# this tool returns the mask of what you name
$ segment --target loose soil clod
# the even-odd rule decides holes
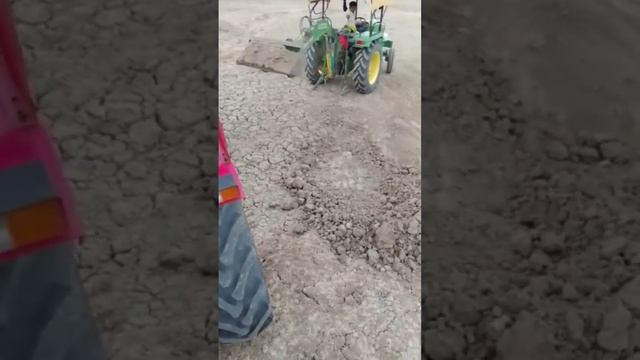
[[[423,103],[430,120],[425,122],[423,162],[425,230],[423,278],[427,286],[423,306],[428,312],[423,356],[429,359],[623,359],[637,357],[637,332],[638,312],[637,247],[640,170],[637,138],[639,111],[629,91],[640,92],[638,82],[622,91],[622,78],[637,77],[638,47],[622,40],[640,36],[636,23],[640,20],[640,9],[630,1],[537,2],[492,0],[479,5],[440,1],[427,3],[424,42],[428,58]],[[601,68],[616,73],[617,78],[599,76]],[[599,85],[594,92],[584,91],[595,83]],[[613,22],[621,26],[614,31],[609,28]]]

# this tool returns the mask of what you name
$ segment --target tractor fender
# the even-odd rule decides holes
[[[322,39],[327,36],[331,38],[335,37],[336,32],[332,25],[330,20],[328,18],[321,20],[317,21],[312,28],[310,33],[310,37],[314,42]]]
[[[224,343],[234,343],[247,341],[255,337],[269,326],[273,318],[269,296],[261,262],[258,256],[250,229],[243,208],[242,200],[244,195],[237,171],[229,155],[226,138],[219,119],[218,137],[219,143],[218,149],[219,153],[218,177],[219,197],[218,220],[219,278],[218,295],[219,317],[218,325],[219,331],[219,342]]]
[[[237,169],[232,161],[228,151],[228,147],[221,121],[219,119],[218,124],[218,202],[220,206],[236,201],[244,199],[246,197]]]
[[[76,264],[76,245],[70,241],[80,237],[80,228],[76,217],[68,184],[64,179],[55,147],[43,124],[43,119],[37,110],[27,84],[26,75],[10,7],[10,1],[0,0],[0,315],[0,359],[106,360],[107,356],[88,302]]]
[[[79,221],[76,215],[70,188],[64,178],[56,148],[44,125],[44,120],[35,105],[28,86],[24,64],[8,0],[0,2],[0,262],[4,262],[53,244],[78,239],[81,234]]]

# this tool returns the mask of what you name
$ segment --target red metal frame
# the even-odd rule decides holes
[[[218,177],[221,178],[225,176],[232,176],[235,184],[239,191],[239,196],[230,200],[219,203],[219,206],[238,200],[244,199],[246,195],[245,193],[236,168],[231,159],[228,151],[226,139],[220,118],[218,124]]]
[[[23,60],[10,5],[8,0],[0,0],[0,171],[15,166],[34,161],[41,162],[44,166],[56,192],[56,197],[61,200],[67,221],[67,234],[61,238],[47,239],[36,244],[0,254],[0,262],[8,260],[42,247],[61,242],[80,239],[81,233],[80,223],[76,215],[71,191],[64,177],[57,154],[56,148],[42,122],[42,116],[37,110],[29,89]]]
[[[19,43],[12,16],[10,5],[8,0],[0,0],[0,113],[2,120],[0,123],[0,134],[1,134],[26,122],[32,122],[36,120],[36,108],[30,95],[24,64]]]

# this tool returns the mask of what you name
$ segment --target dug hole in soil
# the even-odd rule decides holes
[[[423,357],[434,360],[471,359],[529,360],[540,359],[640,359],[640,213],[640,166],[638,149],[640,76],[637,66],[640,61],[640,5],[633,1],[491,1],[465,7],[461,2],[430,1],[424,9],[426,72],[423,106],[427,113],[423,157],[425,231],[423,275],[428,316],[423,323]]]
[[[366,97],[353,91],[340,97],[341,80],[314,89],[304,77],[289,77],[235,64],[252,36],[280,40],[296,36],[299,17],[306,15],[306,2],[280,1],[225,2],[220,4],[220,111],[230,150],[248,194],[245,207],[269,287],[275,319],[270,328],[248,344],[221,346],[221,359],[390,359],[417,359],[420,355],[420,225],[420,64],[419,1],[412,1],[388,10],[387,31],[396,41],[396,60],[393,74],[383,74],[377,90]],[[330,15],[336,27],[345,19],[340,4],[333,3]]]

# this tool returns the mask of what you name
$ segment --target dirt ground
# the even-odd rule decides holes
[[[390,8],[387,19],[387,32],[395,39],[396,59],[393,74],[382,74],[381,82],[375,93],[365,96],[353,91],[341,98],[339,81],[313,89],[306,79],[265,72],[236,64],[249,39],[255,36],[283,40],[297,35],[298,19],[306,14],[306,3],[290,0],[220,3],[219,40],[220,110],[232,157],[236,161],[248,194],[245,206],[268,282],[276,319],[270,328],[249,344],[221,346],[221,359],[394,359],[417,359],[420,355],[420,168],[420,1],[408,1]],[[335,26],[344,21],[341,5],[334,3],[331,15]]]
[[[87,235],[78,258],[84,283],[113,359],[211,359],[217,356],[215,320],[217,275],[213,271],[217,254],[214,234],[215,214],[211,208],[211,184],[214,173],[214,134],[211,116],[215,106],[214,79],[215,20],[212,6],[205,0],[165,1],[68,0],[64,1],[14,0],[14,10],[33,88],[43,111],[51,121],[51,130],[60,148],[66,174],[73,184],[81,216],[86,223]]]
[[[427,317],[423,322],[423,357],[435,360],[460,359],[502,359],[506,360],[549,359],[639,359],[640,355],[640,250],[639,148],[637,142],[640,120],[640,72],[636,66],[640,61],[640,5],[632,0],[585,1],[567,0],[520,1],[492,0],[478,5],[464,5],[459,1],[429,1],[423,10],[426,39],[423,56],[427,57],[423,98],[425,121],[423,156],[425,231],[423,278],[427,286],[425,290]]]

